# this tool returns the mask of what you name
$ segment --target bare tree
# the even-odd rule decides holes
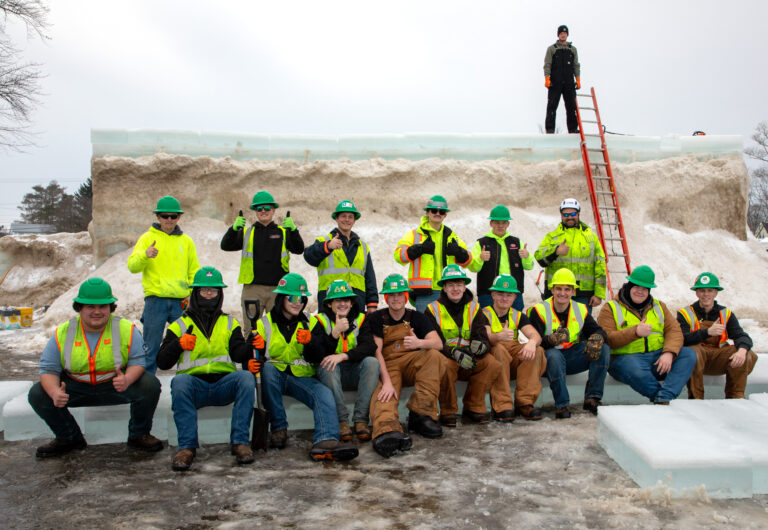
[[[751,180],[749,195],[749,204],[747,218],[748,227],[755,235],[762,223],[768,220],[768,166],[763,164],[750,172]],[[749,157],[763,163],[768,164],[768,122],[764,122],[758,124],[752,136],[755,145],[745,148],[744,153]]]
[[[39,64],[21,60],[20,51],[7,35],[7,26],[9,19],[15,19],[25,24],[28,36],[48,39],[46,34],[48,9],[41,0],[0,0],[0,146],[13,149],[19,149],[32,144],[29,129],[31,114],[40,93],[39,81],[43,77]]]

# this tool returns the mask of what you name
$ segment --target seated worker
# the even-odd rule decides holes
[[[311,318],[312,330],[312,338],[304,348],[304,357],[308,362],[319,365],[315,376],[332,391],[339,420],[340,436],[341,441],[352,441],[353,433],[349,425],[349,412],[344,402],[343,390],[354,390],[357,394],[352,417],[354,432],[361,441],[370,440],[369,415],[371,398],[379,380],[379,363],[375,356],[376,346],[369,328],[363,324],[367,314],[359,311],[357,294],[345,280],[334,280],[328,288],[324,300],[324,306],[318,314]]]
[[[501,364],[492,356],[487,355],[488,349],[488,338],[486,332],[487,321],[479,306],[473,299],[473,295],[466,287],[471,281],[458,265],[449,265],[444,268],[438,284],[442,289],[438,300],[430,303],[425,314],[430,318],[442,341],[442,347],[444,371],[439,400],[441,410],[440,423],[448,427],[455,427],[458,408],[455,384],[457,378],[468,382],[463,401],[462,417],[473,423],[488,423],[491,417],[486,411],[485,397],[501,370]]]
[[[703,375],[726,375],[725,392],[726,399],[743,398],[748,374],[751,374],[758,357],[751,349],[753,345],[751,338],[741,327],[737,318],[729,309],[717,303],[716,299],[718,292],[723,290],[717,277],[713,273],[704,272],[697,277],[691,290],[695,291],[698,301],[689,306],[678,311],[677,319],[683,333],[684,345],[689,347],[695,352],[697,359],[692,375],[687,384],[689,399],[704,399]],[[728,343],[729,339],[733,344]]]
[[[156,376],[144,370],[145,350],[142,336],[131,321],[113,315],[117,300],[113,295],[110,285],[101,278],[90,278],[81,284],[78,294],[74,299],[73,308],[79,316],[59,325],[45,347],[39,365],[41,379],[30,388],[28,400],[33,409],[46,423],[56,436],[51,442],[37,448],[36,457],[42,458],[59,456],[76,449],[86,449],[87,443],[69,408],[131,403],[130,412],[128,446],[149,452],[162,450],[162,442],[150,434],[153,417],[161,389]]]
[[[650,295],[650,289],[655,287],[655,274],[650,267],[644,265],[636,268],[626,277],[629,281],[622,286],[617,297],[603,306],[597,320],[607,335],[607,341],[612,350],[609,372],[613,378],[628,385],[655,404],[666,405],[672,400],[677,398],[690,377],[697,358],[693,350],[683,346],[683,337],[680,326],[665,304]]]
[[[583,409],[596,415],[603,395],[605,381],[610,355],[610,349],[605,343],[605,333],[590,315],[586,305],[573,300],[577,284],[574,274],[568,269],[559,269],[554,274],[549,285],[552,296],[528,310],[528,315],[532,325],[543,338],[542,344],[545,349],[546,365],[546,373],[555,403],[555,419],[566,419],[572,417],[568,407],[570,400],[566,382],[566,375],[576,374],[589,370],[584,396]]]
[[[172,460],[172,470],[185,471],[190,468],[198,447],[197,410],[209,406],[223,406],[234,402],[231,419],[230,448],[238,464],[251,464],[255,459],[249,444],[251,419],[254,405],[254,376],[247,371],[238,370],[237,363],[246,363],[253,358],[253,347],[244,340],[239,322],[222,311],[224,285],[220,271],[210,266],[201,268],[194,276],[189,304],[182,316],[170,325],[158,352],[157,365],[162,369],[171,369],[175,364],[176,374],[171,381],[171,394],[173,415],[178,434],[178,450]]]
[[[401,451],[408,451],[412,445],[412,439],[403,431],[398,412],[400,392],[403,386],[414,386],[413,391],[407,405],[409,410],[408,429],[428,438],[440,438],[444,433],[437,422],[438,414],[437,404],[442,374],[441,354],[438,350],[443,344],[429,320],[423,313],[406,308],[410,291],[406,281],[400,274],[391,274],[384,280],[381,292],[388,306],[375,312],[367,318],[365,325],[370,328],[376,347],[376,357],[379,361],[381,379],[371,399],[371,414],[373,426],[373,449],[386,459]]]
[[[271,433],[269,446],[281,449],[286,446],[288,424],[282,396],[289,395],[312,409],[314,416],[314,430],[313,445],[308,455],[315,461],[330,460],[344,461],[353,459],[359,455],[356,446],[339,443],[339,425],[335,402],[331,390],[315,378],[315,367],[303,357],[304,346],[311,341],[308,317],[304,312],[309,294],[305,279],[297,273],[288,273],[279,282],[274,292],[277,294],[274,307],[257,322],[257,335],[253,344],[264,353],[258,357],[265,360],[262,370],[263,396],[266,408],[270,414]]]
[[[528,420],[538,420],[542,418],[542,411],[534,406],[541,392],[541,380],[546,368],[545,350],[540,346],[542,339],[531,324],[527,315],[512,307],[519,293],[515,278],[507,274],[503,274],[496,277],[489,289],[492,297],[493,304],[482,309],[487,321],[486,331],[491,347],[491,354],[501,365],[500,375],[493,383],[490,392],[494,419],[503,422],[511,422],[517,414]],[[511,376],[516,380],[514,409],[510,386]],[[524,344],[518,343],[518,334],[520,330],[529,340]]]

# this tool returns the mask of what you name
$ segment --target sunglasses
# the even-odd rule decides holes
[[[303,297],[299,295],[291,295],[286,297],[290,304],[291,303],[294,304],[298,304],[302,302]]]
[[[166,214],[159,214],[159,218],[160,217],[163,219],[177,219],[179,216],[179,214],[170,214],[164,213]]]
[[[447,214],[447,210],[437,209],[428,209],[427,212],[430,213],[437,215],[445,215]]]
[[[570,213],[561,213],[561,216],[565,218],[576,217],[580,214],[577,212],[572,212]]]
[[[258,212],[262,212],[263,211],[268,212],[272,210],[272,207],[268,205],[264,206],[258,206],[254,209]]]

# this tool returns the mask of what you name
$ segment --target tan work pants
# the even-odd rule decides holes
[[[486,412],[485,397],[501,369],[501,365],[490,353],[478,360],[474,369],[470,371],[459,367],[456,361],[441,354],[441,359],[444,369],[444,373],[440,388],[440,414],[445,415],[457,414],[458,410],[457,398],[455,384],[457,380],[469,381],[463,399],[464,410],[482,414]]]
[[[516,385],[514,399],[514,406],[519,407],[527,405],[534,405],[541,392],[541,378],[546,370],[546,359],[544,349],[538,346],[533,359],[524,361],[518,357],[523,345],[516,341],[498,342],[491,350],[491,354],[501,365],[499,375],[494,381],[490,389],[492,409],[497,413],[513,409],[510,385],[510,379],[516,379]]]
[[[747,352],[745,363],[736,369],[730,365],[729,359],[738,349],[734,346],[729,344],[721,347],[707,345],[702,343],[690,347],[696,352],[697,362],[687,385],[689,399],[704,399],[704,392],[703,375],[726,375],[725,390],[725,399],[743,399],[748,374],[751,373],[757,360],[757,356],[751,349]]]

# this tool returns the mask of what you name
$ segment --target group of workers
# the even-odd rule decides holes
[[[178,433],[178,450],[172,458],[172,469],[182,471],[191,467],[198,445],[197,408],[233,403],[230,443],[237,464],[255,461],[249,442],[256,373],[263,382],[263,403],[269,414],[271,448],[284,448],[289,440],[283,396],[290,395],[313,410],[315,429],[309,456],[315,460],[350,460],[358,455],[355,437],[386,458],[412,448],[410,433],[436,439],[459,422],[456,380],[468,381],[460,415],[462,423],[512,422],[517,418],[534,421],[544,416],[537,404],[544,375],[553,393],[555,419],[571,417],[566,375],[588,371],[582,409],[597,415],[607,373],[657,404],[669,404],[688,385],[688,398],[704,398],[703,374],[726,374],[726,398],[743,398],[746,380],[758,357],[734,314],[715,300],[722,287],[714,273],[699,273],[692,287],[698,300],[674,314],[649,292],[656,287],[654,273],[647,265],[634,268],[614,299],[606,302],[605,254],[597,235],[580,218],[580,202],[569,197],[560,204],[561,221],[531,253],[523,241],[509,233],[510,211],[501,204],[489,211],[490,230],[470,248],[444,222],[450,209],[443,195],[429,198],[418,226],[402,236],[394,250],[394,261],[408,267],[407,277],[391,273],[378,288],[369,245],[352,230],[361,215],[351,200],[341,201],[330,216],[338,226],[306,247],[289,213],[278,226],[273,217],[279,206],[270,193],[259,190],[250,206],[257,220],[250,225],[241,212],[221,240],[221,249],[240,252],[243,316],[247,300],[258,299],[265,313],[242,322],[222,311],[225,283],[215,267],[200,267],[194,243],[177,225],[184,211],[171,195],[158,200],[153,226],[139,238],[126,264],[132,273],[141,273],[144,293],[143,335],[131,321],[114,315],[117,301],[105,280],[91,277],[82,284],[72,306],[77,315],[59,326],[41,354],[40,379],[29,392],[29,402],[56,437],[37,449],[37,457],[57,456],[87,445],[69,407],[131,403],[128,445],[143,451],[159,451],[164,444],[151,434],[152,419],[161,389],[155,371],[176,368],[171,383],[172,412]],[[310,317],[305,311],[311,293],[304,277],[289,271],[290,254],[301,254],[318,273],[318,312]],[[523,310],[524,270],[531,270],[535,259],[547,272],[542,302]],[[406,423],[401,425],[398,406],[403,386],[412,386]],[[351,417],[344,400],[345,389],[357,392]],[[476,273],[476,297],[469,289],[468,271]],[[591,309],[603,305],[595,321]],[[387,306],[378,309],[380,294]]]

